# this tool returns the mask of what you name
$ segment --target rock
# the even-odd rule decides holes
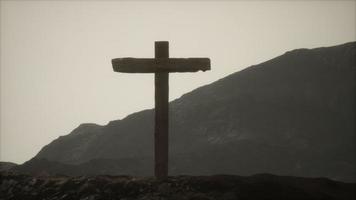
[[[245,177],[228,175],[206,176],[183,176],[169,177],[164,180],[160,180],[150,177],[107,176],[77,177],[35,177],[20,175],[11,175],[1,174],[0,183],[0,188],[1,200],[75,200],[112,200],[116,199],[137,200],[205,200],[262,199],[266,197],[270,199],[288,199],[292,200],[303,199],[313,199],[344,200],[355,199],[356,196],[354,190],[356,183],[348,183],[338,182],[323,178],[304,178],[277,176],[268,174],[264,174]]]

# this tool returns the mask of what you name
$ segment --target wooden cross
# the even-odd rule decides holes
[[[173,72],[195,72],[201,70],[203,71],[210,70],[210,58],[169,58],[169,43],[166,41],[155,41],[155,58],[120,58],[112,59],[112,65],[115,72],[136,73],[155,73],[155,148],[154,152],[155,156],[155,176],[158,178],[165,178],[168,174],[168,132],[169,120],[168,116],[169,108],[168,104],[169,86],[168,82],[169,78],[168,73]]]

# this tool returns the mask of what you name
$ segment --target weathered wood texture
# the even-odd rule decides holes
[[[169,100],[169,76],[168,72],[156,72],[155,75],[155,151],[155,176],[158,178],[163,178],[167,177],[168,173],[168,147],[169,115],[169,108],[168,104]],[[169,48],[168,42],[155,42],[155,58],[169,58]]]
[[[168,72],[193,72],[210,70],[210,58],[165,58],[159,57],[161,58],[153,58],[155,59],[147,58],[117,58],[112,60],[113,68],[115,72],[136,73],[145,73]]]

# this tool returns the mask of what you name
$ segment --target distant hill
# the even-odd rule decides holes
[[[266,199],[280,199],[297,200],[306,199],[321,200],[325,199],[330,200],[346,200],[355,199],[356,194],[354,189],[356,185],[355,183],[342,183],[323,178],[303,178],[269,175],[271,174],[260,174],[248,177],[227,175],[203,176],[176,176],[161,180],[150,177],[108,176],[89,176],[75,177],[55,176],[51,177],[45,176],[36,177],[12,174],[0,174],[0,192],[2,200],[25,199],[80,199],[101,200],[124,199],[148,199],[152,200],[159,199],[175,200],[179,199],[196,200],[229,200],[242,199],[247,200]]]
[[[0,173],[1,171],[5,171],[9,170],[14,167],[18,165],[17,164],[10,162],[0,162]]]
[[[322,48],[293,50],[266,62],[252,66],[188,93],[170,103],[170,175],[183,174],[198,175],[227,174],[249,175],[257,173],[271,173],[281,175],[316,177],[326,177],[343,181],[356,181],[355,98],[356,41],[337,46]],[[92,167],[91,171],[97,174],[108,173],[105,166],[112,165],[116,166],[114,172],[109,170],[111,174],[152,175],[153,160],[154,110],[150,109],[132,114],[121,120],[112,121],[105,126],[90,124],[82,124],[68,135],[60,137],[44,147],[32,160],[16,168],[25,172],[36,170],[33,164],[43,160],[69,165],[86,165]]]

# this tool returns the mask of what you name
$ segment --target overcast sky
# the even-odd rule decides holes
[[[121,74],[113,72],[110,62],[112,58],[123,57],[154,57],[154,40],[166,40],[170,42],[170,57],[211,57],[212,70],[207,72],[171,74],[170,79],[170,100],[176,99],[187,92],[254,64],[262,62],[296,48],[310,48],[335,45],[356,40],[356,1],[194,1],[190,2],[134,1],[1,1],[1,105],[0,160],[21,163],[30,159],[45,145],[58,137],[69,133],[81,123],[96,123],[104,125],[112,120],[121,119],[131,113],[153,107],[154,101],[153,74]]]

